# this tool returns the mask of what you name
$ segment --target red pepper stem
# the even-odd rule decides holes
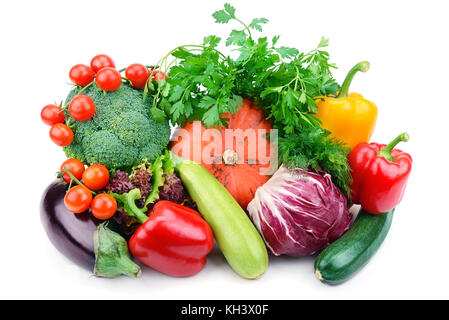
[[[138,220],[138,222],[142,224],[146,222],[148,220],[148,216],[147,216],[144,214],[139,213],[139,214],[134,217]]]
[[[138,208],[134,200],[140,199],[141,195],[140,190],[136,188],[129,191],[128,193],[118,194],[111,192],[109,194],[122,203],[126,212],[129,216],[133,217],[138,220],[141,224],[145,223],[148,217],[145,213],[143,208]]]
[[[381,156],[385,157],[387,160],[392,161],[394,160],[394,158],[391,154],[392,151],[398,143],[403,142],[407,142],[409,139],[409,134],[405,132],[399,135],[381,150],[377,153]]]
[[[349,88],[356,73],[360,71],[365,72],[369,70],[370,64],[368,61],[362,61],[355,65],[348,73],[341,87],[340,93],[339,93],[337,97],[340,98],[346,97],[348,96]]]

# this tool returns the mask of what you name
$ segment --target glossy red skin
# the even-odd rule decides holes
[[[374,143],[361,143],[352,149],[348,157],[348,161],[352,171],[353,182],[351,186],[353,203],[359,204],[368,212],[372,214],[381,214],[389,211],[396,207],[402,199],[410,173],[412,165],[412,157],[408,154],[398,149],[392,150],[391,155],[395,158],[392,162],[377,153],[387,145]]]
[[[164,72],[157,70],[153,70],[149,73],[153,76],[153,80],[156,81],[158,81],[163,79],[167,79],[168,77]]]
[[[129,241],[129,248],[133,256],[146,265],[167,275],[179,277],[191,276],[202,270],[206,263],[206,257],[213,247],[213,236],[212,231],[208,224],[202,219],[198,212],[184,206],[168,201],[158,201],[154,207],[151,214],[146,222],[139,227]]]
[[[94,101],[90,97],[86,95],[76,95],[71,101],[68,109],[70,114],[75,120],[80,121],[85,121],[91,119],[94,115],[96,110]]]
[[[95,81],[99,88],[105,91],[115,91],[121,86],[122,80],[120,73],[115,69],[110,67],[103,67],[97,74]]]
[[[70,158],[63,162],[60,168],[60,171],[64,173],[63,174],[62,176],[64,180],[66,183],[70,183],[71,179],[70,175],[66,172],[65,173],[64,168],[68,170],[74,177],[81,181],[82,175],[85,170],[84,164],[79,160],[77,159]]]
[[[103,54],[99,54],[92,58],[90,65],[92,70],[96,73],[100,70],[105,67],[110,67],[115,68],[115,64],[111,57],[110,57],[107,55]]]
[[[143,65],[141,64],[132,64],[126,68],[125,72],[125,76],[131,83],[133,88],[138,89],[142,89],[144,88],[149,77],[149,72],[147,68]]]
[[[83,182],[86,187],[93,191],[101,190],[106,186],[109,180],[109,174],[108,169],[104,166],[100,164],[95,164],[90,166],[83,172],[82,177]]]
[[[115,213],[117,209],[117,203],[115,199],[111,195],[104,193],[95,196],[92,201],[91,205],[91,209],[92,215],[96,218],[100,220],[106,220],[112,217]]]
[[[41,112],[41,118],[43,122],[47,125],[51,126],[57,123],[64,123],[65,119],[65,116],[63,112],[62,113],[62,108],[54,104],[49,104],[44,107]]]
[[[92,194],[88,189],[81,185],[77,185],[68,190],[65,196],[64,201],[66,208],[70,211],[74,213],[82,213],[88,210],[91,204],[92,200]]]
[[[92,69],[92,68],[83,64],[77,64],[70,69],[69,76],[70,78],[76,85],[84,87],[93,81],[95,77],[95,73]]]
[[[73,140],[73,132],[67,125],[60,123],[55,123],[51,128],[49,134],[51,139],[55,144],[59,146],[64,147],[71,144]]]

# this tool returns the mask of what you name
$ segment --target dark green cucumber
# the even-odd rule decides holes
[[[383,242],[390,228],[392,221],[394,209],[392,211],[379,215],[371,215],[362,209],[351,228],[345,234],[330,245],[319,254],[315,262],[315,274],[319,280],[326,283],[337,284],[346,280],[357,271],[362,268],[377,251]]]

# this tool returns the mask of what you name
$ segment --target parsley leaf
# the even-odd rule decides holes
[[[225,24],[229,22],[230,20],[235,18],[235,8],[229,4],[227,2],[224,6],[225,9],[223,10],[216,11],[213,15],[214,18],[216,23],[221,23]]]
[[[229,3],[225,3],[224,6],[226,12],[233,18],[235,18],[235,8],[231,5]]]
[[[240,31],[236,30],[232,30],[231,34],[230,35],[227,39],[226,42],[226,46],[237,45],[243,45],[244,43],[247,39],[247,35],[245,31],[244,30]]]
[[[281,56],[283,58],[292,58],[296,56],[299,52],[296,48],[292,48],[281,46],[283,47],[275,48],[275,49]]]
[[[254,18],[250,24],[249,23],[249,28],[255,29],[256,30],[260,32],[264,31],[262,29],[261,23],[262,24],[266,24],[268,21],[268,19],[264,18]]]

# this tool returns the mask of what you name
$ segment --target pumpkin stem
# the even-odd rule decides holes
[[[227,149],[223,152],[222,157],[225,165],[234,165],[236,164],[238,159],[238,155],[237,152],[231,149]]]

